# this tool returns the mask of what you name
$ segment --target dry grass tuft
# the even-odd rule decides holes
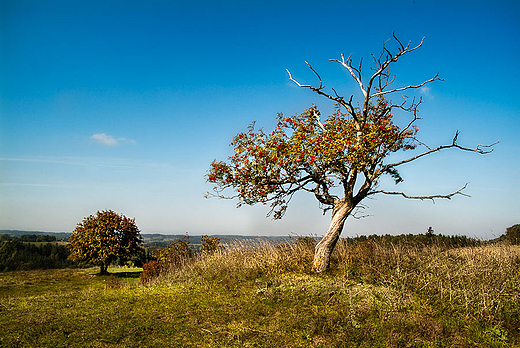
[[[183,267],[174,268],[165,277],[173,281],[192,278],[196,275],[207,280],[217,280],[222,281],[255,279],[261,277],[291,272],[309,273],[314,250],[313,239],[299,238],[294,242],[277,243],[260,239],[255,241],[247,240],[237,240],[224,246],[219,250],[211,254],[201,254]]]

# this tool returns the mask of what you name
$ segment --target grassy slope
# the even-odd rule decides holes
[[[235,245],[225,253],[206,258],[169,274],[147,286],[139,285],[135,273],[130,272],[103,277],[93,275],[97,270],[56,270],[0,273],[0,346],[13,347],[355,347],[509,347],[520,346],[520,251],[517,246],[480,247],[446,250],[437,247],[419,248],[383,247],[369,243],[354,246],[340,245],[335,255],[333,270],[326,275],[310,275],[307,268],[313,250],[305,244],[279,248],[264,242],[260,245]]]

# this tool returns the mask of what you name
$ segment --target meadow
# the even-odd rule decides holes
[[[310,272],[314,241],[310,238],[299,238],[289,242],[277,243],[266,241],[235,241],[216,253],[200,255],[187,262],[173,266],[157,278],[143,284],[139,279],[140,268],[110,268],[110,276],[98,276],[98,268],[20,271],[0,273],[0,346],[5,347],[520,347],[520,247],[504,243],[453,247],[439,242],[425,243],[388,243],[383,240],[340,241],[334,253],[330,272],[317,275]]]

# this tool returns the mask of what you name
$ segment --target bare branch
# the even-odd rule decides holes
[[[352,218],[358,220],[372,216],[369,214],[361,214],[360,216],[360,211],[367,208],[366,207],[366,206],[359,203],[356,207],[351,214]]]
[[[421,87],[428,83],[435,81],[445,81],[437,76],[440,75],[437,73],[433,78],[429,79],[418,85],[411,85],[386,91],[381,91],[373,94],[371,97],[375,97],[383,95],[400,91],[403,91],[409,89],[416,89]],[[392,82],[388,83],[383,87],[386,87]]]
[[[241,196],[238,194],[231,196],[226,196],[220,193],[224,191],[223,189],[219,189],[215,187],[214,186],[213,191],[216,193],[207,192],[204,194],[204,198],[208,199],[210,198],[231,199],[239,198]]]
[[[305,85],[300,83],[292,77],[291,73],[287,68],[286,70],[289,76],[289,79],[295,83],[298,87],[308,88],[315,92],[341,104],[344,105],[344,103],[343,98],[339,97],[334,97],[322,91],[323,87],[321,78],[320,80],[320,87],[315,87],[311,85]],[[319,79],[319,76],[310,65],[308,66],[315,72]]]
[[[313,110],[313,115],[316,119],[318,124],[324,133],[326,130],[324,126],[321,121],[319,111],[316,111],[316,109]],[[315,106],[314,104],[313,106]]]
[[[392,34],[393,38],[398,42],[401,48],[401,50],[404,50],[405,48],[399,39],[396,37],[395,32],[395,30]]]
[[[415,137],[409,137],[412,139],[420,145],[424,146],[425,147],[429,150],[431,149],[427,144],[419,140]]]
[[[482,148],[490,148],[499,143],[498,142],[488,145],[484,145],[480,144],[475,148],[469,148],[461,146],[456,143],[458,133],[457,133],[452,144],[448,145],[442,145],[435,148],[431,149],[412,157],[395,163],[386,165],[382,170],[385,171],[392,167],[396,167],[403,164],[408,163],[422,157],[435,152],[450,148],[457,148],[464,151],[475,152],[481,154],[485,154],[489,153],[493,151],[493,149],[489,150],[485,150]]]
[[[379,83],[379,90],[382,91],[391,84],[395,81],[396,75],[393,76],[391,80],[389,77],[389,73],[388,70],[384,77],[382,79],[380,74]],[[385,80],[384,85],[382,83],[383,80]]]
[[[407,102],[408,101],[406,96],[402,95],[403,101],[401,104],[392,104],[388,107],[390,108],[394,108],[396,107],[401,109],[405,111],[409,111],[409,108],[404,107],[404,106]]]
[[[421,47],[424,41],[424,36],[421,41],[417,46],[409,49],[411,41],[404,48],[400,41],[396,39],[401,46],[398,52],[394,56],[386,47],[387,40],[383,45],[383,51],[387,53],[387,57],[386,57],[385,61],[379,64],[379,68],[371,77],[367,85],[365,97],[365,104],[364,109],[365,110],[368,104],[368,100],[371,96],[367,99],[366,97],[370,92],[373,83],[375,78],[379,76],[385,72],[390,64],[394,62],[397,62],[399,58],[403,55],[413,51]],[[395,32],[393,35],[395,39]],[[374,95],[373,96],[377,96],[377,93]]]
[[[299,87],[306,87],[314,90],[316,89],[318,88],[316,88],[311,85],[305,85],[301,84],[297,81],[294,79],[293,78],[289,70],[287,68],[286,70],[289,76],[289,79],[295,83]]]
[[[319,89],[322,89],[323,87],[323,85],[322,80],[320,76],[314,68],[306,61],[305,62],[310,69],[315,73],[318,78],[320,82],[320,86]]]
[[[351,64],[351,54],[347,59],[347,61],[345,61],[344,54],[340,54],[342,59],[341,61],[337,59],[329,59],[329,61],[335,61],[339,63],[349,71],[352,76],[356,81],[359,85],[362,92],[366,99],[367,93],[368,92],[364,89],[363,84],[361,80],[361,61],[360,64],[359,69],[353,68]],[[357,75],[353,72],[357,72]]]
[[[403,192],[397,192],[381,190],[373,191],[369,193],[370,195],[380,193],[391,195],[400,195],[408,199],[431,200],[435,203],[435,199],[450,199],[454,196],[456,195],[460,195],[468,197],[470,197],[469,195],[463,192],[462,191],[467,187],[468,183],[466,183],[463,187],[456,191],[449,194],[443,195],[438,195],[416,196],[412,196],[408,195]]]
[[[292,75],[288,69],[286,69],[289,76],[289,80],[295,83],[299,87],[308,88],[320,95],[324,96],[329,99],[334,101],[339,104],[345,107],[349,112],[352,117],[357,121],[357,117],[355,113],[354,108],[352,105],[352,100],[353,96],[350,97],[349,103],[345,102],[344,98],[338,95],[334,88],[333,90],[336,96],[335,97],[324,92],[323,91],[324,86],[323,86],[321,78],[318,73],[314,70],[310,64],[306,62],[309,67],[317,76],[320,82],[320,87],[315,87],[311,85],[306,85],[300,83],[292,77]],[[322,129],[325,128],[321,125]]]
[[[411,121],[406,125],[408,126],[403,127],[400,133],[401,134],[405,133],[412,125],[413,123],[419,119],[420,119],[417,114],[418,110],[418,106],[422,103],[422,98],[418,101],[420,102],[415,103],[415,97],[411,104],[409,108],[404,108],[403,104],[405,103],[401,104],[400,108],[405,111],[409,112],[413,110],[413,116],[414,116]],[[406,98],[402,97],[404,98],[406,103]]]

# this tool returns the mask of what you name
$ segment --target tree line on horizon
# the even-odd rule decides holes
[[[0,272],[7,271],[80,267],[93,266],[89,263],[74,262],[69,259],[70,251],[66,243],[58,241],[56,237],[51,235],[37,235],[33,234],[14,236],[7,234],[0,234]],[[447,248],[468,247],[473,247],[496,242],[506,242],[516,245],[520,245],[520,223],[506,229],[505,233],[498,238],[490,241],[483,241],[479,239],[460,235],[448,236],[434,233],[434,230],[430,227],[427,232],[419,234],[381,235],[365,235],[342,238],[349,244],[355,244],[368,241],[384,245],[404,245],[427,246],[432,244],[441,245]],[[170,245],[177,245],[182,241],[189,250],[189,255],[201,252],[199,244],[190,243],[187,233],[184,238],[178,238],[172,241],[160,243],[156,242],[144,243],[144,250],[131,258],[128,264],[139,267],[151,261],[157,261],[159,253],[153,251],[158,250],[167,250]],[[310,243],[316,243],[318,238],[297,236],[280,241],[280,243],[305,240]],[[125,260],[117,258],[110,264],[124,266]]]

